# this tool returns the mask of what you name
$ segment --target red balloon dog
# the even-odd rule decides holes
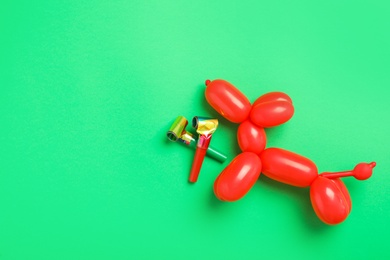
[[[291,98],[283,92],[272,92],[262,95],[251,105],[247,97],[230,83],[224,80],[218,79],[213,81],[207,80],[205,94],[206,99],[213,108],[226,119],[234,123],[239,123],[237,135],[238,143],[242,153],[235,157],[231,162],[219,175],[214,184],[214,193],[221,201],[236,201],[243,197],[253,186],[261,173],[279,182],[298,187],[310,187],[310,196],[313,208],[318,217],[325,223],[333,225],[343,222],[351,211],[351,200],[347,188],[339,178],[343,177],[352,176],[359,180],[368,179],[372,174],[372,169],[376,166],[375,162],[358,164],[352,171],[318,174],[317,166],[309,159],[289,151],[278,148],[266,148],[266,134],[263,128],[275,127],[288,121],[294,115],[294,109]]]

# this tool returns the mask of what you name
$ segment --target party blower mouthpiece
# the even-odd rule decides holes
[[[218,126],[218,120],[216,119],[195,116],[192,121],[192,125],[196,130],[199,135],[195,154],[190,174],[189,181],[193,183],[197,181],[202,164],[211,140],[212,135],[216,130]]]
[[[188,124],[188,123],[187,119],[183,116],[178,116],[171,126],[167,133],[167,136],[170,141],[182,143],[194,149],[196,149],[197,145],[197,141],[198,139],[191,133],[186,131],[185,129]],[[218,162],[222,163],[226,160],[227,156],[222,153],[210,146],[209,146],[206,153],[207,156],[218,161]]]

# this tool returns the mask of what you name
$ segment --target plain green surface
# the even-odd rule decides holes
[[[347,259],[389,259],[389,230],[390,64],[390,1],[142,1],[38,1],[1,1],[0,9],[0,259]],[[230,161],[239,151],[235,137],[237,126],[219,117],[204,100],[204,81],[208,79],[223,78],[234,84],[252,101],[268,91],[284,91],[292,97],[297,112],[287,124],[267,131],[268,145],[289,149],[312,159],[321,171],[351,170],[356,163],[374,161],[378,164],[371,179],[361,182],[351,178],[345,180],[353,202],[352,212],[344,223],[337,226],[328,226],[319,221],[311,207],[308,189],[300,189],[281,184],[262,176],[246,197],[236,203],[222,203],[215,198],[212,189],[213,181],[226,165],[206,158],[197,184],[191,185],[187,181],[194,151],[166,140],[165,133],[176,116],[218,116],[221,124],[213,138],[212,145],[227,153]]]

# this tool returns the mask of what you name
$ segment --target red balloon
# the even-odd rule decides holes
[[[365,180],[371,177],[372,175],[373,168],[376,166],[376,163],[374,162],[370,163],[360,163],[356,165],[353,171],[354,177],[359,180]]]
[[[281,92],[270,92],[261,96],[254,102],[252,106],[252,110],[250,114],[250,119],[256,124],[262,127],[273,127],[284,123],[288,121],[292,117],[294,113],[294,109],[291,98],[285,93]]]
[[[240,123],[247,119],[251,110],[251,106],[250,102],[247,97],[231,84],[224,80],[218,79],[213,81],[207,80],[206,85],[205,95],[206,99],[211,106],[220,114],[228,120],[234,123]]]
[[[237,135],[238,142],[240,149],[244,152],[252,152],[258,154],[260,154],[264,149],[266,145],[266,134],[264,128],[259,127],[248,120],[246,120],[240,124],[238,128]]]
[[[373,172],[373,168],[376,166],[376,162],[372,162],[370,163],[360,163],[356,165],[352,171],[334,172],[325,172],[320,174],[320,176],[332,179],[343,177],[354,176],[356,179],[361,180],[365,180],[371,177]]]
[[[284,101],[288,102],[292,104],[292,100],[286,93],[282,92],[269,92],[259,97],[253,104],[253,106],[257,105],[259,103],[264,103],[274,101]]]
[[[238,200],[244,196],[251,188],[255,183],[259,176],[261,172],[261,166],[262,166],[260,158],[256,154],[249,152],[243,152],[234,158],[230,164],[223,170],[216,180],[214,184],[214,192],[217,197],[218,198],[223,201],[230,201],[230,202]]]
[[[305,187],[310,186],[313,181],[318,177],[318,173],[317,166],[310,159],[286,150],[278,148],[266,148],[260,155],[263,167],[262,168],[262,173],[268,177],[280,182],[294,186],[301,187]]]
[[[268,128],[280,125],[288,121],[293,116],[294,112],[294,108],[292,104],[286,101],[272,101],[270,102],[259,102],[253,106],[251,111],[250,116],[251,121],[259,126]]]
[[[332,225],[338,224],[345,220],[349,214],[352,206],[350,196],[348,191],[346,187],[343,182],[339,179],[330,179],[323,177],[319,176],[312,184],[310,188],[310,197],[312,204],[314,210],[317,215],[323,222],[327,224]]]

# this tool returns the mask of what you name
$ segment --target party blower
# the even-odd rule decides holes
[[[183,116],[178,116],[171,126],[167,133],[167,136],[169,140],[173,142],[177,142],[177,141],[186,145],[194,149],[197,147],[197,141],[198,139],[191,133],[186,131],[185,129],[188,124],[188,123],[187,119]],[[227,157],[222,153],[210,146],[207,149],[206,155],[211,158],[216,160],[221,163],[225,161]]]
[[[197,146],[192,166],[189,179],[190,182],[196,182],[205,156],[211,140],[212,135],[216,130],[218,126],[218,120],[216,119],[195,116],[192,121],[192,125],[196,130],[199,135]]]

